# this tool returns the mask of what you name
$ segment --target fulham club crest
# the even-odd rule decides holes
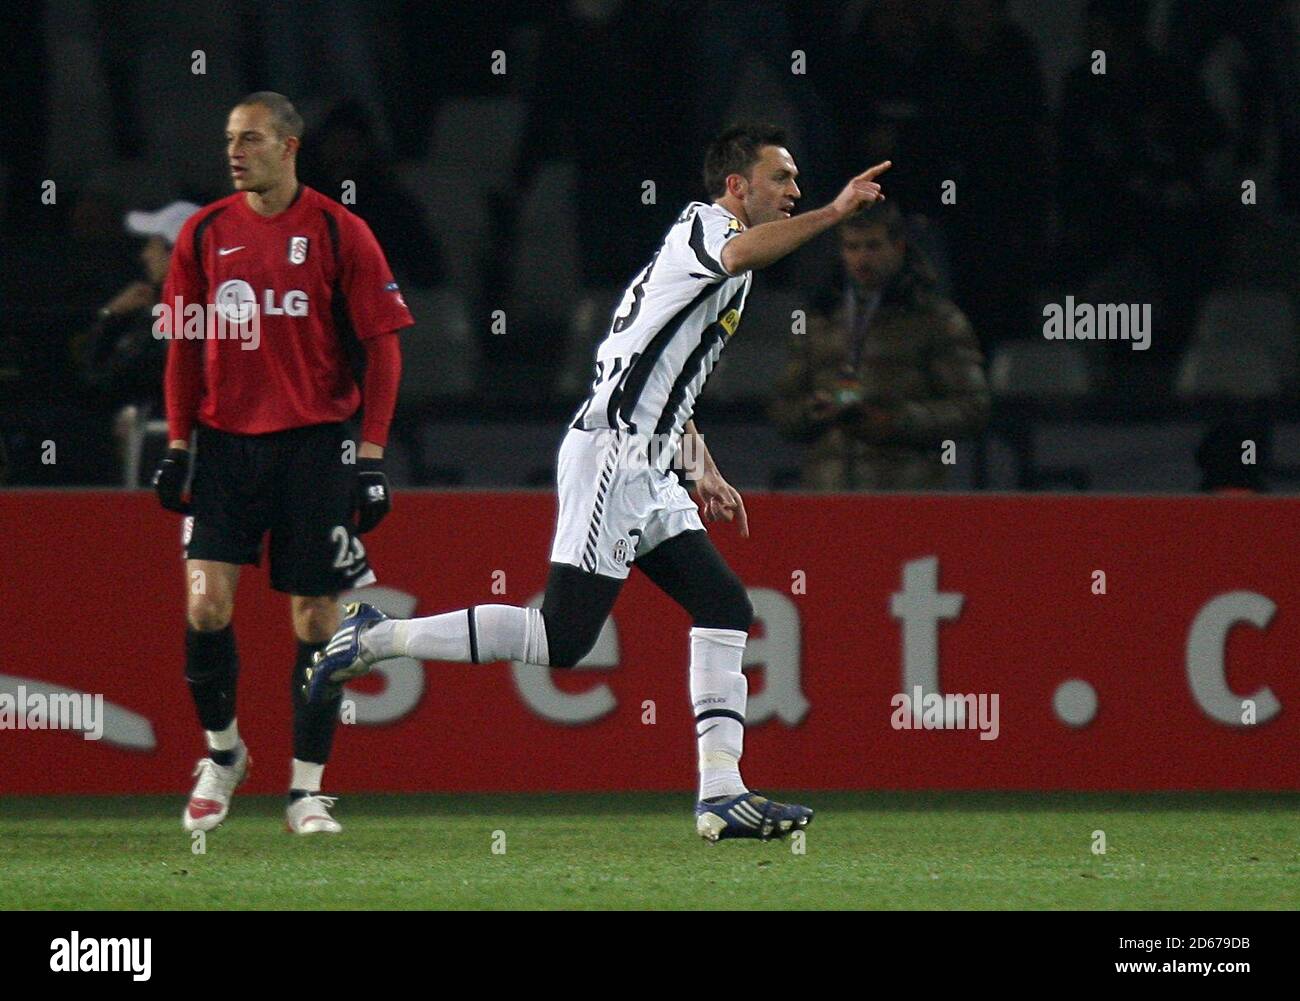
[[[288,259],[290,263],[297,265],[304,263],[307,257],[308,245],[308,238],[304,236],[292,236],[289,242]]]

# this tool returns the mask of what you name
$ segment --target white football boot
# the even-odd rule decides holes
[[[289,804],[286,810],[286,827],[289,832],[302,835],[317,833],[340,833],[342,829],[341,825],[331,817],[328,811],[336,802],[336,798],[316,793],[298,798]]]
[[[182,817],[183,828],[187,831],[209,831],[221,824],[227,816],[233,791],[246,778],[251,762],[251,758],[242,740],[238,748],[238,755],[234,764],[230,766],[220,766],[208,756],[198,760],[193,773],[198,778]]]

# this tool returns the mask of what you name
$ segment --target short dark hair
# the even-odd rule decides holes
[[[876,203],[849,216],[840,223],[841,231],[848,230],[859,231],[878,226],[885,226],[888,239],[895,242],[906,237],[907,233],[906,221],[896,202],[892,201],[877,201]]]
[[[714,199],[722,197],[726,192],[726,178],[736,172],[747,176],[756,162],[760,159],[762,146],[787,146],[787,139],[783,130],[771,124],[744,123],[731,126],[714,138],[706,150],[703,168],[703,180],[708,196]]]
[[[304,129],[303,119],[289,99],[283,95],[275,92],[264,91],[250,94],[238,103],[236,107],[259,105],[266,107],[271,113],[273,126],[281,139],[291,136],[301,139]]]

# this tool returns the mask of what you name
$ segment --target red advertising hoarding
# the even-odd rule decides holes
[[[758,615],[746,656],[751,691],[744,773],[754,787],[816,789],[1295,789],[1300,787],[1300,587],[1300,504],[1285,498],[965,496],[828,496],[748,495],[752,538],[741,540],[731,526],[714,527],[711,536],[748,586]],[[184,588],[178,521],[145,493],[24,491],[0,494],[4,547],[0,632],[0,793],[183,792],[203,743],[182,674]],[[384,674],[354,682],[325,783],[328,790],[688,790],[694,784],[694,742],[687,694],[689,618],[635,571],[588,662],[569,672],[528,666],[387,662]],[[371,598],[396,614],[428,614],[478,603],[527,603],[544,588],[555,503],[549,493],[405,493],[367,544],[380,581]],[[240,655],[239,723],[257,765],[246,789],[262,793],[286,789],[291,755],[289,680],[295,651],[286,597],[269,590],[264,569],[244,569],[234,623]],[[102,736],[27,728],[18,702],[63,693],[103,695]],[[919,692],[930,709],[938,693],[969,696],[966,713],[899,709],[897,694]]]

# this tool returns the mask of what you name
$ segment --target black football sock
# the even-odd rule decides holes
[[[297,658],[293,671],[292,694],[294,713],[294,758],[302,761],[323,764],[329,760],[342,695],[341,691],[333,698],[318,702],[309,702],[302,696],[302,686],[305,681],[305,669],[310,665],[313,654],[324,648],[325,643],[313,644],[299,642]]]
[[[232,623],[222,629],[213,631],[199,631],[187,627],[185,673],[201,725],[205,731],[221,731],[229,727],[235,717],[238,661]],[[218,763],[232,764],[234,751],[215,753],[231,755],[231,761]]]

